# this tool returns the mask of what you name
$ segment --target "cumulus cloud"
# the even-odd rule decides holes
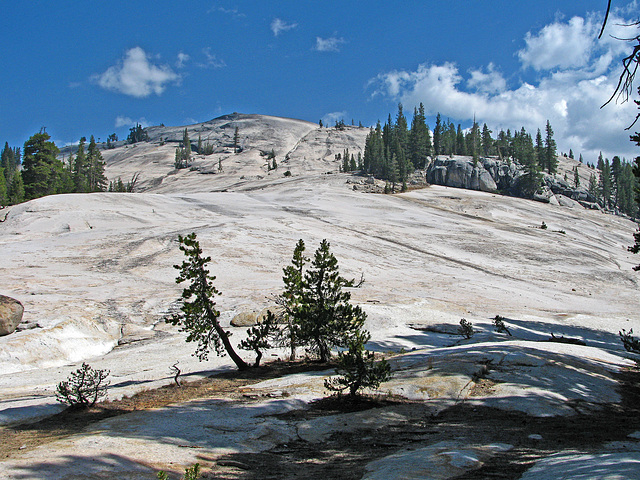
[[[190,60],[190,56],[185,53],[181,52],[179,53],[178,54],[176,64],[175,63],[176,67],[180,69],[185,67],[186,63]]]
[[[140,124],[143,128],[150,125],[144,117],[136,121],[132,120],[129,116],[118,115],[115,120],[115,128],[128,127],[132,127],[136,125],[136,124]]]
[[[518,52],[518,57],[524,66],[530,66],[537,70],[547,70],[558,67],[562,68],[579,67],[585,65],[588,60],[595,41],[596,35],[593,23],[580,17],[574,17],[567,23],[557,22],[546,26],[536,34],[528,32],[525,38],[526,47]]]
[[[146,52],[141,47],[134,47],[126,52],[124,58],[101,74],[94,75],[92,79],[102,88],[138,98],[147,97],[153,93],[160,96],[164,91],[167,84],[179,82],[180,78],[168,65],[156,65],[151,62]]]
[[[320,37],[316,37],[316,43],[313,49],[320,52],[339,52],[342,44],[346,43],[344,39],[333,36],[328,38],[324,39]]]
[[[439,65],[423,63],[414,70],[399,70],[383,73],[369,82],[374,95],[382,95],[403,103],[407,110],[422,102],[430,115],[438,112],[457,121],[469,121],[475,116],[480,123],[486,122],[495,133],[500,129],[525,127],[531,133],[544,126],[547,119],[551,122],[560,151],[582,153],[587,161],[594,161],[600,149],[610,158],[614,155],[626,156],[629,160],[634,154],[633,146],[629,140],[629,132],[624,130],[635,117],[635,105],[631,102],[618,104],[612,103],[600,109],[614,91],[620,71],[615,67],[622,42],[610,38],[597,41],[598,21],[575,17],[564,23],[556,22],[525,38],[526,48],[518,52],[523,68],[532,67],[540,73],[536,83],[520,82],[510,87],[494,65],[464,73],[452,62]]]
[[[281,33],[295,28],[298,26],[297,23],[288,24],[280,18],[274,18],[271,23],[270,27],[273,33],[276,38]]]
[[[335,124],[337,121],[342,120],[345,118],[347,112],[343,111],[339,111],[341,112],[332,112],[325,114],[322,118],[323,125],[327,126],[331,126]]]

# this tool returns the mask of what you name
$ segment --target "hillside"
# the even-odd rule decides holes
[[[433,416],[458,403],[521,413],[531,419],[563,414],[593,413],[624,398],[616,387],[620,370],[634,365],[616,337],[620,328],[639,330],[637,258],[627,252],[636,225],[624,218],[576,207],[570,208],[481,192],[433,186],[394,195],[364,193],[364,178],[339,172],[334,156],[346,148],[357,155],[369,130],[350,126],[341,132],[294,119],[235,114],[188,127],[193,143],[199,137],[216,145],[211,156],[194,156],[193,169],[173,170],[174,151],[185,127],[150,127],[150,141],[103,151],[108,179],[128,179],[139,171],[139,193],[74,194],[45,197],[12,207],[0,230],[2,294],[19,299],[25,306],[23,330],[0,339],[0,424],[55,413],[54,388],[83,360],[112,372],[111,399],[172,382],[167,368],[177,360],[192,380],[231,367],[229,358],[214,357],[200,365],[180,332],[162,322],[182,290],[174,281],[180,257],[176,236],[196,231],[222,295],[216,300],[226,326],[236,313],[263,309],[282,288],[282,268],[289,263],[297,239],[304,239],[311,253],[326,237],[346,277],[366,277],[363,287],[353,290],[353,300],[367,311],[372,350],[392,354],[396,377],[381,389],[419,403]],[[169,468],[168,459],[181,466],[200,461],[210,465],[231,452],[265,452],[307,436],[304,432],[326,432],[323,442],[342,425],[338,417],[319,420],[274,417],[267,426],[264,415],[309,408],[308,401],[324,396],[323,373],[264,382],[255,388],[266,395],[250,405],[211,399],[131,417],[104,422],[95,435],[75,436],[16,455],[0,464],[0,478],[65,478],[92,458],[104,458],[104,466],[86,467],[96,477],[119,471],[122,478],[152,478],[152,469]],[[499,454],[495,437],[478,440],[453,436],[449,445],[460,461],[467,445],[487,449],[473,453],[480,463]],[[395,407],[353,424],[385,427],[411,424],[414,415]],[[478,332],[468,341],[455,334],[461,317],[471,321]],[[505,317],[514,337],[494,332],[491,321],[497,314]],[[552,334],[584,340],[586,346],[545,342]],[[480,465],[472,462],[465,468],[452,461],[446,479]],[[594,444],[594,456],[620,454],[620,449]],[[372,465],[365,478],[385,478],[387,466]],[[237,125],[244,150],[235,155],[230,144]],[[279,167],[268,172],[264,152],[275,151]],[[31,466],[47,459],[50,476],[42,477]],[[563,445],[543,444],[542,451],[565,454]],[[235,344],[244,336],[244,329],[231,327]],[[177,428],[179,411],[191,422]],[[432,448],[426,436],[413,446]],[[228,420],[234,426],[227,432],[218,424]],[[224,432],[209,438],[209,426]],[[127,460],[110,465],[109,455]],[[415,469],[419,461],[401,457]],[[637,440],[631,450],[639,459]]]

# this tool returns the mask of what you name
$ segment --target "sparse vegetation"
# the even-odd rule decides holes
[[[348,389],[350,399],[355,399],[359,394],[360,390],[366,388],[376,389],[383,382],[389,379],[391,375],[390,364],[384,359],[376,362],[374,353],[363,348],[370,338],[370,333],[361,330],[348,340],[348,350],[338,352],[338,364],[336,368],[337,377],[331,377],[324,380],[325,388],[331,391],[340,393]]]
[[[223,329],[218,320],[220,313],[215,307],[214,296],[221,294],[212,283],[216,277],[208,275],[207,264],[211,261],[211,257],[202,257],[202,251],[194,232],[184,237],[179,235],[178,240],[180,250],[187,256],[187,260],[183,261],[182,265],[174,265],[180,272],[176,279],[176,283],[190,282],[184,290],[180,299],[181,311],[166,319],[167,323],[181,326],[180,330],[188,334],[186,341],[199,343],[194,354],[200,361],[207,360],[210,348],[214,348],[217,354],[221,356],[227,352],[240,371],[250,366],[237,355],[229,339],[230,333]]]
[[[130,128],[130,132],[126,140],[126,143],[133,144],[144,141],[148,141],[149,139],[148,135],[144,128],[140,124],[136,124],[134,127]]]
[[[60,402],[72,407],[85,408],[94,406],[98,400],[106,396],[109,383],[106,379],[109,374],[109,370],[93,369],[88,363],[83,363],[81,368],[71,373],[70,377],[65,381],[58,383],[56,391],[56,399]]]
[[[504,322],[505,318],[499,315],[496,315],[493,320],[493,324],[495,328],[495,331],[499,333],[505,333],[509,335],[509,336],[513,336],[509,330]]]
[[[624,328],[618,333],[625,349],[629,352],[637,354],[640,354],[640,340],[633,336],[633,329],[631,329],[627,332]]]
[[[185,469],[185,476],[180,480],[197,480],[200,476],[200,466],[198,462],[192,466]],[[166,472],[160,470],[157,474],[158,480],[168,480],[169,478]]]
[[[273,343],[279,337],[279,330],[276,319],[274,314],[269,310],[265,318],[255,326],[248,329],[248,337],[239,344],[240,348],[246,350],[255,351],[256,357],[254,367],[259,367],[264,351],[273,347]]]
[[[458,328],[458,333],[463,336],[467,339],[470,339],[475,333],[472,323],[467,320],[463,318],[460,321],[460,325]]]

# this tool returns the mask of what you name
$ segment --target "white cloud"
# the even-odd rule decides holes
[[[557,67],[561,68],[580,67],[585,65],[590,57],[597,35],[597,26],[590,20],[585,21],[582,17],[574,17],[567,23],[557,22],[546,26],[537,34],[527,33],[525,39],[526,47],[518,52],[518,56],[524,66],[530,66],[537,70],[549,70]]]
[[[320,37],[316,37],[316,43],[314,47],[314,50],[322,52],[339,52],[342,44],[346,43],[344,39],[333,36],[328,38],[324,39]]]
[[[92,78],[97,84],[103,88],[134,97],[143,98],[152,94],[161,95],[169,83],[178,83],[181,77],[177,74],[167,65],[155,65],[151,63],[145,51],[139,47],[134,47],[126,52],[125,57],[115,65],[109,68],[101,74],[96,74]]]
[[[470,73],[471,77],[467,82],[467,86],[480,92],[493,93],[504,91],[506,88],[506,81],[501,73],[495,71],[494,63],[490,63],[487,67],[487,73],[485,73],[481,70],[471,70]]]
[[[538,128],[543,129],[547,119],[551,122],[560,151],[568,152],[570,148],[577,154],[583,153],[586,161],[594,161],[601,149],[606,156],[620,155],[630,159],[638,154],[625,129],[635,117],[637,110],[633,102],[617,104],[613,102],[601,109],[615,89],[620,71],[618,61],[622,42],[610,38],[597,41],[599,23],[595,21],[572,18],[566,23],[544,27],[538,34],[527,36],[527,49],[518,53],[524,65],[539,69],[539,77],[535,84],[523,82],[510,87],[491,63],[484,69],[472,70],[463,75],[454,63],[446,63],[439,65],[423,64],[413,71],[404,70],[382,73],[370,82],[374,95],[382,95],[404,103],[406,111],[422,102],[430,115],[438,112],[457,121],[468,122],[475,116],[480,123],[486,122],[495,133],[501,129],[519,129],[522,125],[533,135]],[[563,57],[557,42],[559,38],[567,41]],[[542,47],[545,42],[550,50],[540,52],[541,57],[536,59],[533,54]],[[585,43],[580,46],[575,45],[579,38]],[[587,32],[594,37],[587,38]]]
[[[207,47],[202,50],[202,52],[205,57],[205,61],[197,64],[198,67],[203,68],[223,68],[227,66],[224,60],[220,59],[214,54],[211,53],[211,47]]]
[[[176,65],[175,63],[176,67],[180,69],[185,67],[186,63],[190,60],[190,56],[188,54],[181,52],[179,52],[177,58]]]
[[[121,115],[116,117],[115,122],[115,128],[128,127],[132,127],[136,125],[136,124],[140,124],[143,128],[149,126],[148,121],[143,117],[136,121],[132,120],[130,117]]]
[[[339,112],[333,112],[325,114],[322,118],[323,125],[327,127],[332,126],[337,122],[335,121],[344,120],[345,117],[347,113],[346,111],[341,111]]]
[[[270,27],[274,35],[274,36],[278,37],[281,32],[290,30],[295,28],[298,26],[297,23],[288,24],[284,21],[279,18],[274,18],[271,23]]]

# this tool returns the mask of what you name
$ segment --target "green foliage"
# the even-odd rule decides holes
[[[197,480],[200,476],[200,467],[199,463],[195,463],[194,465],[185,469],[185,474],[182,480]],[[159,471],[157,475],[158,480],[168,480],[168,475],[163,471]]]
[[[211,261],[211,257],[204,257],[194,232],[184,237],[179,235],[178,239],[180,249],[188,258],[180,265],[173,266],[180,271],[175,283],[189,282],[181,294],[181,312],[173,315],[165,321],[174,325],[180,325],[180,330],[188,333],[186,342],[197,342],[197,348],[194,354],[200,361],[207,360],[210,349],[214,348],[217,354],[221,356],[226,352],[240,370],[248,368],[247,364],[237,355],[229,340],[230,333],[225,331],[220,325],[218,320],[220,313],[215,307],[214,296],[221,294],[212,283],[216,277],[208,275],[207,264]]]
[[[544,221],[543,221],[540,227],[540,229],[545,230],[548,228],[548,227]]]
[[[505,333],[509,335],[509,336],[513,336],[509,330],[504,322],[504,317],[500,316],[501,315],[496,315],[493,320],[493,324],[496,331],[496,332],[501,333]]]
[[[363,348],[370,338],[369,332],[361,331],[352,336],[348,342],[348,349],[338,353],[338,364],[336,368],[337,377],[332,377],[325,380],[324,384],[327,389],[338,393],[348,390],[350,398],[355,398],[361,389],[368,388],[376,389],[381,383],[389,379],[391,375],[390,365],[385,359],[376,363],[374,353]]]
[[[50,141],[50,136],[42,129],[39,133],[32,135],[24,145],[22,176],[26,199],[32,199],[52,194],[73,192],[73,187],[69,172],[65,169],[61,161],[57,159],[59,151],[54,142]]]
[[[56,399],[60,402],[68,405],[74,407],[84,408],[94,406],[97,401],[106,395],[109,382],[104,382],[109,374],[109,370],[93,369],[89,364],[83,363],[81,368],[71,374],[67,381],[60,382],[57,386],[56,393]]]
[[[633,329],[631,329],[627,332],[624,328],[619,333],[620,338],[623,345],[627,351],[633,353],[640,354],[640,340],[639,340],[633,336]]]
[[[148,141],[149,139],[147,132],[143,128],[140,124],[136,124],[135,126],[130,128],[129,134],[126,140],[126,143],[133,144],[144,141]]]
[[[274,341],[278,338],[280,331],[274,314],[269,310],[263,321],[248,329],[248,335],[246,339],[241,341],[239,348],[256,352],[256,359],[253,367],[259,367],[263,355],[263,351],[273,347]]]
[[[294,319],[300,330],[299,334],[302,342],[313,352],[319,356],[320,361],[326,362],[331,357],[331,347],[347,347],[350,339],[359,332],[367,316],[359,306],[354,306],[349,303],[351,296],[350,292],[344,291],[343,287],[354,287],[354,281],[346,279],[339,274],[338,261],[330,251],[330,243],[324,239],[315,253],[309,269],[305,272],[301,285],[299,304],[293,309]]]
[[[290,360],[295,360],[296,356],[296,349],[300,343],[300,328],[297,322],[297,312],[301,305],[304,279],[305,265],[310,259],[304,255],[306,249],[304,241],[300,239],[295,246],[291,262],[291,265],[286,266],[283,270],[283,276],[284,290],[282,294],[276,298],[276,302],[284,308],[284,327],[281,331],[279,342],[280,346],[286,346],[290,348]]]
[[[463,318],[460,321],[460,325],[458,328],[458,333],[463,336],[467,339],[469,339],[475,334],[472,323]]]

